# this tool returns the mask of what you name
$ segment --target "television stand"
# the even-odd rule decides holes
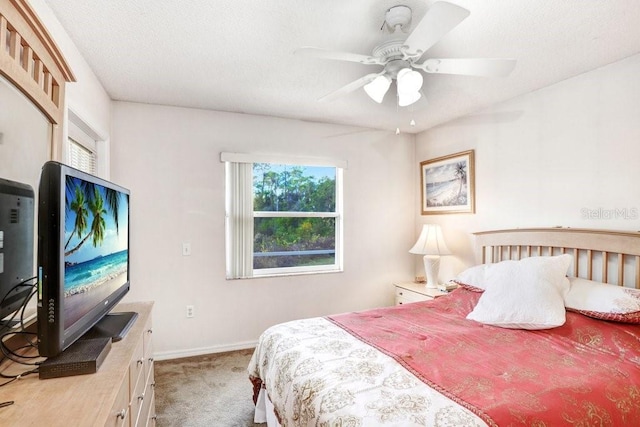
[[[138,316],[138,313],[134,312],[114,312],[105,316],[79,339],[83,339],[106,338],[111,338],[114,343],[124,338]]]
[[[59,355],[48,359],[39,365],[39,378],[44,379],[96,373],[109,352],[112,343],[122,340],[135,322],[138,316],[138,312],[115,312],[105,316],[84,335]]]
[[[55,357],[51,357],[40,363],[38,371],[40,379],[47,379],[96,373],[102,364],[111,349],[111,338],[107,337],[102,338],[82,339],[77,341],[64,351]]]

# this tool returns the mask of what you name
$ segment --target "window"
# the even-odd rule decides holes
[[[97,143],[95,138],[91,137],[87,131],[83,130],[83,124],[70,113],[70,119],[68,123],[67,158],[67,163],[73,167],[93,175],[97,175]]]
[[[323,164],[305,164],[300,158],[297,162],[271,161],[257,158],[250,162],[226,162],[227,183],[227,278],[238,278],[337,271],[342,271],[342,169],[339,165]]]

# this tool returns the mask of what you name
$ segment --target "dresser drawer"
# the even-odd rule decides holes
[[[154,391],[153,389],[152,392],[152,398],[150,403],[149,416],[147,420],[147,422],[146,427],[155,427],[156,425],[155,401]]]
[[[151,323],[151,318],[145,326],[145,330],[143,334],[143,349],[144,369],[144,373],[145,377],[148,377],[150,372],[152,372],[154,359],[153,358],[153,331]]]
[[[141,339],[135,350],[131,362],[130,360],[129,375],[130,395],[134,395],[134,392],[137,386],[140,379],[145,377],[144,374],[144,367],[145,363],[143,347],[143,342]]]
[[[105,427],[128,427],[130,424],[129,397],[129,380],[123,381],[111,411],[110,416],[105,425]]]
[[[155,388],[154,375],[153,371],[150,371],[149,376],[146,381],[146,386],[143,397],[142,404],[138,418],[137,426],[144,426],[148,425],[150,418],[156,414],[151,412],[154,401]],[[155,413],[155,408],[153,410]]]

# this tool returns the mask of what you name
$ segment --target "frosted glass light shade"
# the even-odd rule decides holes
[[[423,83],[423,78],[420,72],[407,68],[399,70],[397,77],[398,105],[402,107],[413,104],[421,98],[420,90]]]
[[[417,71],[413,70],[409,68],[404,68],[399,71],[397,75],[398,88],[398,92],[406,93],[419,91],[421,89],[423,82],[423,78],[421,73]]]
[[[384,75],[378,76],[372,81],[363,87],[365,91],[376,103],[381,103],[390,86],[391,82],[390,78]]]
[[[398,92],[398,105],[401,107],[405,107],[410,105],[416,102],[421,98],[421,93],[419,92],[407,93],[402,93]]]

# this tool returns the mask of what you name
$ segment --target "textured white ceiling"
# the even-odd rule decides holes
[[[316,59],[292,54],[300,46],[312,46],[367,55],[383,38],[382,26],[386,9],[398,4],[408,5],[414,12],[413,25],[425,14],[433,0],[277,0],[267,1],[245,0],[120,0],[46,0],[112,98],[118,100],[274,116],[382,129],[417,132],[495,103],[557,82],[640,52],[640,0],[449,0],[471,11],[471,15],[448,34],[427,53],[429,57],[517,58],[517,66],[509,78],[494,78],[426,74],[423,90],[427,100],[406,108],[397,108],[394,97],[387,95],[383,104],[376,104],[360,89],[330,103],[318,103],[317,99],[366,74],[381,70],[381,66]],[[408,126],[412,118],[417,126]]]

